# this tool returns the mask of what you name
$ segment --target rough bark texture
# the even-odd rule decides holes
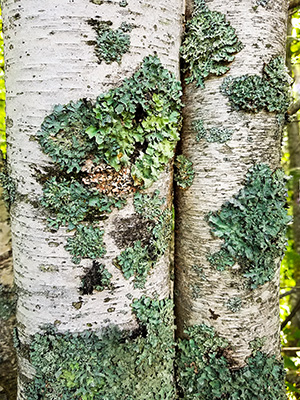
[[[17,313],[19,338],[22,345],[29,344],[31,336],[45,324],[56,324],[60,332],[85,330],[88,326],[97,331],[107,325],[117,325],[123,329],[135,329],[136,321],[130,309],[128,294],[137,299],[143,294],[162,298],[168,296],[170,288],[169,279],[169,251],[159,260],[148,279],[144,290],[133,289],[132,283],[124,278],[121,272],[112,265],[112,261],[124,248],[113,239],[112,233],[119,229],[120,218],[130,218],[134,213],[131,195],[122,211],[114,210],[106,221],[101,223],[105,228],[104,242],[108,251],[101,261],[113,276],[114,291],[97,292],[91,295],[80,296],[78,289],[84,268],[91,265],[91,260],[83,260],[79,266],[72,264],[70,255],[64,248],[69,233],[63,227],[54,233],[47,228],[45,210],[38,204],[42,194],[42,188],[35,178],[52,164],[50,159],[42,153],[40,146],[34,139],[45,117],[51,113],[55,104],[64,104],[83,98],[95,99],[98,95],[121,84],[125,77],[130,77],[139,66],[145,56],[157,53],[163,65],[179,77],[178,59],[181,12],[179,0],[164,1],[128,1],[127,7],[120,7],[119,1],[104,1],[98,2],[75,0],[36,1],[32,0],[19,1],[5,0],[3,6],[6,65],[8,158],[10,162],[11,175],[17,186],[17,198],[12,207],[12,223],[15,276],[19,294]],[[124,22],[135,24],[130,35],[131,41],[130,51],[123,55],[122,64],[99,64],[94,52],[95,32],[87,22],[91,18],[113,22],[113,27],[118,27]],[[166,197],[169,205],[171,200],[171,174],[169,170],[151,187],[151,191],[158,188],[162,197]],[[33,370],[25,358],[19,357],[20,381],[19,400],[26,399],[22,389],[24,380],[32,377]]]
[[[209,76],[205,81],[205,89],[196,88],[193,83],[186,86],[184,90],[184,116],[181,152],[192,161],[195,174],[192,186],[186,190],[177,189],[176,238],[176,254],[175,261],[176,279],[175,286],[178,334],[182,337],[185,326],[204,323],[215,328],[219,335],[228,339],[233,349],[232,357],[235,367],[244,366],[246,357],[252,353],[248,343],[255,338],[268,337],[262,351],[279,355],[279,318],[278,303],[279,281],[279,261],[277,271],[273,280],[254,290],[244,289],[244,279],[238,272],[228,271],[218,272],[207,261],[207,254],[217,252],[224,241],[212,237],[209,226],[205,219],[209,212],[219,210],[224,203],[238,193],[242,187],[246,172],[253,164],[266,163],[273,169],[279,166],[281,135],[275,115],[263,111],[255,114],[232,110],[227,98],[221,94],[220,89],[224,77]],[[287,5],[285,1],[270,1],[266,7],[258,6],[254,0],[230,1],[212,0],[207,2],[209,9],[223,13],[234,28],[244,47],[235,57],[226,76],[236,77],[247,74],[256,74],[261,76],[263,66],[274,56],[284,54],[285,42]],[[216,127],[230,129],[234,132],[231,139],[225,143],[209,143],[204,140],[197,143],[192,121],[202,119],[206,129]],[[234,312],[225,307],[228,300],[238,297],[242,300],[241,310]],[[194,264],[202,269],[202,279],[195,273]]]

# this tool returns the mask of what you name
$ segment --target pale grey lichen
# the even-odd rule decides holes
[[[201,139],[205,139],[207,142],[212,143],[224,143],[229,140],[231,139],[233,132],[231,129],[223,128],[213,127],[209,130],[204,127],[204,123],[202,119],[198,120],[194,120],[192,123],[192,126],[195,132],[197,133],[196,140],[198,143]]]

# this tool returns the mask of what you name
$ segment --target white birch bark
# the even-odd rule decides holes
[[[211,237],[210,228],[204,217],[211,211],[218,211],[224,203],[238,193],[242,186],[246,173],[251,166],[258,163],[266,163],[273,169],[279,166],[281,137],[275,115],[263,111],[256,114],[239,111],[232,111],[228,99],[221,94],[220,89],[224,77],[209,76],[205,81],[205,89],[196,88],[194,84],[187,85],[184,90],[184,124],[182,136],[182,153],[194,163],[195,176],[192,186],[187,190],[177,190],[176,251],[175,263],[177,323],[180,336],[186,326],[203,323],[214,327],[219,336],[226,337],[234,349],[232,355],[236,367],[244,366],[246,357],[252,353],[248,343],[255,338],[268,337],[262,351],[279,355],[279,311],[278,307],[279,275],[279,261],[277,271],[273,280],[254,290],[243,288],[244,278],[237,272],[227,271],[219,272],[210,265],[206,258],[207,254],[217,252],[224,241]],[[266,7],[258,6],[255,0],[207,0],[208,9],[223,13],[234,28],[239,39],[245,46],[230,64],[230,70],[225,76],[236,77],[247,74],[256,74],[261,76],[263,66],[274,56],[284,56],[286,28],[287,1],[270,0]],[[203,119],[205,128],[221,127],[233,130],[233,138],[225,143],[209,143],[202,141],[197,144],[191,121]],[[237,296],[242,299],[242,309],[235,313],[229,310],[224,303]],[[193,264],[201,267],[206,278],[201,280],[193,270]],[[195,283],[199,289],[199,298],[193,298],[192,290]],[[189,17],[192,9],[192,2],[188,3],[187,13]]]
[[[135,299],[143,295],[164,297],[169,294],[169,256],[168,252],[159,260],[148,279],[144,290],[134,289],[130,281],[125,280],[121,272],[112,265],[112,259],[122,252],[109,234],[119,228],[115,224],[118,217],[130,217],[134,211],[131,198],[120,212],[114,210],[105,224],[104,242],[108,251],[101,260],[113,276],[112,282],[117,286],[113,293],[105,291],[86,296],[80,296],[78,289],[84,266],[90,265],[90,260],[83,260],[79,267],[72,264],[70,255],[64,248],[68,234],[64,227],[54,234],[48,230],[43,207],[33,207],[42,195],[42,186],[36,182],[36,174],[53,163],[42,151],[38,143],[33,140],[45,117],[51,113],[55,104],[64,104],[83,98],[95,99],[98,95],[121,84],[125,77],[130,77],[139,66],[145,56],[157,53],[164,66],[179,76],[178,63],[179,41],[181,29],[181,9],[179,0],[156,1],[140,0],[129,0],[127,8],[120,7],[118,0],[101,2],[100,6],[88,0],[40,0],[24,0],[20,1],[5,0],[3,6],[6,66],[8,155],[12,178],[16,181],[18,197],[12,208],[13,251],[16,284],[19,292],[17,312],[19,338],[22,344],[28,344],[31,336],[45,324],[58,324],[58,331],[84,331],[89,325],[95,330],[114,323],[123,329],[133,329],[137,325],[130,309],[130,300],[125,296],[130,293]],[[112,28],[120,26],[122,22],[133,23],[135,27],[130,34],[131,40],[130,51],[123,56],[121,65],[98,63],[92,47],[87,42],[95,40],[95,32],[86,20],[97,17],[101,20],[113,22]],[[159,188],[161,196],[171,202],[171,174],[167,171],[151,189]],[[23,377],[31,378],[33,371],[25,358],[19,359],[20,369],[20,381],[19,400],[25,398],[22,389]],[[74,308],[73,303],[82,303],[79,309]]]

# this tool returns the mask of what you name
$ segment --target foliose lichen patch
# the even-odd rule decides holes
[[[152,182],[158,179],[159,175],[173,156],[176,144],[179,139],[179,131],[181,123],[181,88],[180,84],[171,73],[164,69],[157,57],[146,57],[141,67],[130,79],[126,79],[120,87],[112,90],[105,94],[99,96],[94,107],[96,117],[98,121],[97,126],[91,126],[87,131],[88,136],[96,142],[99,156],[102,156],[103,160],[118,171],[123,166],[131,165],[131,175],[136,185],[147,187],[151,186]]]
[[[84,100],[64,106],[56,106],[53,113],[45,119],[38,134],[39,141],[45,153],[49,154],[58,165],[69,173],[73,171],[80,172],[87,160],[92,160],[96,166],[101,160],[119,172],[123,166],[130,167],[132,177],[136,186],[148,187],[156,180],[173,155],[176,144],[179,139],[179,132],[181,124],[181,85],[171,73],[162,66],[159,59],[155,56],[150,56],[145,58],[141,67],[132,77],[124,80],[123,84],[119,87],[99,96],[94,104]]]
[[[86,131],[89,126],[96,124],[96,119],[93,110],[94,105],[89,101],[84,99],[77,102],[71,102],[66,105],[56,105],[52,113],[45,118],[37,135],[39,142],[42,147],[44,152],[49,155],[61,170],[66,170],[67,173],[75,172],[79,172],[89,155],[95,153],[96,145],[93,141],[88,140]]]
[[[41,200],[41,205],[45,207],[49,212],[48,224],[53,229],[57,229],[61,226],[67,226],[71,230],[75,228],[79,223],[89,220],[89,216],[94,215],[98,220],[105,219],[112,210],[112,207],[120,208],[126,203],[125,199],[102,195],[96,190],[87,189],[83,184],[79,182],[72,176],[68,179],[63,177],[52,177],[45,182],[43,189],[43,196]]]
[[[236,296],[227,300],[224,304],[228,309],[234,313],[239,312],[242,306],[242,299],[240,297]]]
[[[209,130],[204,127],[204,123],[203,120],[199,119],[200,120],[193,120],[192,125],[194,130],[197,135],[196,140],[198,143],[201,139],[205,139],[207,142],[212,143],[224,143],[229,140],[231,139],[233,132],[231,129],[214,127],[210,129]]]
[[[174,326],[173,317],[173,303],[170,299],[154,300],[143,296],[141,299],[133,301],[131,306],[139,324],[139,329],[134,332],[121,331],[112,326],[100,334],[90,331],[79,333],[58,333],[54,327],[47,327],[44,331],[33,336],[30,348],[30,361],[36,369],[36,374],[34,380],[26,386],[26,395],[28,400],[47,399],[73,399],[92,400],[96,399],[141,400],[175,400],[175,388],[172,380],[175,351],[173,337]]]
[[[179,340],[178,346],[177,361],[179,393],[179,398],[187,400],[219,400],[223,399],[232,400],[238,400],[242,399],[247,400],[261,399],[268,400],[285,400],[285,395],[284,379],[285,375],[283,364],[273,356],[269,356],[260,351],[254,351],[251,356],[247,358],[245,367],[238,369],[231,368],[230,352],[230,348],[227,341],[217,335],[212,327],[203,324],[190,327],[185,331],[187,338]]]
[[[175,157],[174,168],[174,182],[175,180],[177,186],[181,189],[186,189],[190,187],[192,185],[195,173],[194,169],[193,168],[193,163],[187,158],[183,155],[179,155]]]
[[[220,270],[231,267],[237,262],[240,267],[240,271],[247,280],[247,285],[253,289],[272,279],[276,270],[279,259],[283,256],[286,245],[286,227],[290,219],[286,211],[286,178],[283,171],[279,169],[272,171],[267,164],[258,164],[249,169],[245,179],[245,185],[238,194],[224,204],[220,211],[208,213],[207,219],[213,235],[224,240],[220,251],[208,256],[209,262]]]
[[[90,225],[84,225],[80,224],[76,226],[75,235],[67,239],[67,244],[64,248],[73,256],[72,260],[74,264],[79,264],[82,258],[96,259],[100,258],[104,255],[106,251],[103,245],[103,239],[104,231],[96,226]]]
[[[207,277],[203,270],[203,268],[198,265],[192,265],[192,271],[194,271],[200,279],[200,280],[205,281],[207,280]]]
[[[221,87],[221,93],[228,97],[232,108],[236,110],[243,110],[249,112],[258,112],[262,110],[265,110],[269,112],[275,112],[279,114],[285,114],[290,103],[290,83],[283,58],[281,57],[273,57],[269,63],[264,65],[262,73],[262,76],[254,75],[244,75],[236,78],[230,77],[225,78]]]
[[[103,232],[100,221],[106,219],[113,208],[120,209],[126,202],[126,197],[140,189],[150,187],[173,157],[181,123],[181,87],[174,75],[164,68],[156,56],[150,56],[145,58],[141,67],[131,78],[125,80],[121,86],[99,96],[95,103],[83,99],[64,106],[56,106],[53,113],[45,118],[38,135],[39,142],[43,149],[54,161],[54,167],[47,177],[43,177],[43,197],[40,202],[49,212],[48,224],[53,230],[65,225],[75,235],[69,238],[65,248],[71,253],[73,262],[79,263],[82,258],[98,259],[104,255]],[[147,249],[137,241],[126,253],[122,254],[118,265],[129,262],[132,250],[134,257],[137,253],[144,270],[149,270],[166,248],[163,239],[167,243],[167,227],[169,223],[169,211],[165,210],[160,212],[154,219],[157,226],[153,229]],[[140,275],[147,276],[147,272]]]
[[[243,47],[242,43],[239,41],[234,28],[226,21],[225,17],[222,13],[215,11],[210,11],[204,0],[196,0],[193,14],[191,20],[187,22],[186,29],[181,48],[181,56],[183,63],[182,71],[185,75],[186,84],[195,81],[197,86],[204,88],[204,80],[210,75],[224,75],[229,69],[228,64],[234,60],[234,54],[240,51]]]
[[[110,64],[114,62],[121,64],[122,56],[129,51],[130,47],[130,35],[125,32],[130,32],[133,28],[133,26],[126,23],[122,23],[120,27],[116,29],[111,29],[112,22],[108,21],[100,21],[92,19],[87,22],[93,27],[97,34],[96,38],[95,53],[100,63],[103,61],[107,64]],[[123,1],[118,4],[123,7],[126,7],[127,3]]]
[[[172,215],[171,210],[160,208],[166,200],[159,197],[159,191],[155,191],[151,196],[147,194],[137,193],[134,196],[134,205],[136,213],[140,214],[145,220],[145,225],[149,231],[148,240],[143,242],[140,240],[135,241],[132,246],[126,248],[114,261],[114,265],[121,269],[126,279],[134,277],[134,287],[139,288],[143,288],[149,273],[158,260],[165,252],[169,244],[172,233]],[[147,219],[154,223],[147,225]]]

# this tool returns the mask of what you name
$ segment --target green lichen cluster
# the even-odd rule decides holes
[[[112,208],[121,208],[125,202],[121,190],[113,196],[104,195],[93,181],[96,175],[91,175],[91,184],[86,183],[93,168],[100,166],[106,180],[113,179],[122,180],[129,186],[149,187],[159,176],[173,156],[176,143],[179,139],[181,100],[181,85],[170,72],[163,68],[158,58],[149,56],[145,58],[141,67],[131,78],[125,80],[121,86],[99,96],[95,103],[83,100],[63,106],[56,106],[52,114],[46,117],[38,134],[38,140],[43,149],[54,161],[56,167],[49,174],[48,178],[43,177],[43,197],[40,202],[50,213],[48,220],[50,227],[54,229],[65,226],[70,230],[74,230],[74,236],[69,238],[65,247],[72,255],[73,262],[78,263],[83,258],[99,259],[105,252],[102,241],[104,232],[98,227],[97,221],[106,219]],[[149,244],[147,268],[156,260],[163,247],[160,242],[161,232],[153,230],[153,243]],[[167,217],[159,214],[155,220],[162,231]],[[127,176],[122,167],[130,168],[131,176]],[[135,251],[139,251],[139,244],[135,243]],[[115,177],[112,168],[120,174]],[[124,23],[122,29],[130,29]]]
[[[26,391],[27,400],[56,399],[91,400],[103,399],[112,400],[170,400],[175,398],[175,391],[172,379],[175,353],[173,338],[173,304],[171,300],[153,300],[144,296],[139,300],[133,300],[132,309],[139,323],[139,329],[134,332],[120,331],[116,328],[110,327],[100,335],[95,332],[89,331],[75,334],[67,333],[58,333],[54,328],[48,328],[43,332],[34,335],[30,349],[30,361],[36,369],[36,374],[34,380],[27,384]]]
[[[50,156],[59,168],[67,173],[80,172],[83,165],[88,159],[93,159],[94,163],[104,162],[118,171],[124,166],[130,167],[132,176],[136,185],[148,187],[157,179],[162,171],[173,156],[175,147],[178,140],[181,121],[181,85],[169,71],[164,68],[156,56],[150,56],[145,58],[141,67],[131,78],[124,80],[123,84],[119,87],[99,96],[94,104],[83,100],[63,106],[56,106],[53,113],[46,117],[37,136],[44,152]]]
[[[228,97],[232,108],[236,110],[243,110],[249,112],[258,112],[262,110],[265,110],[269,112],[276,112],[284,115],[288,108],[290,101],[290,90],[289,81],[284,62],[283,57],[274,57],[269,63],[264,65],[263,69],[262,76],[254,75],[244,75],[236,78],[230,77],[225,78],[221,88],[221,92]]]
[[[0,284],[0,320],[7,320],[11,317],[15,315],[16,309],[16,305],[17,299],[15,289],[7,285]]]
[[[77,102],[71,102],[66,105],[56,105],[52,114],[45,118],[37,135],[40,144],[46,154],[50,155],[53,160],[63,171],[65,168],[67,173],[76,172],[80,171],[85,161],[90,155],[95,153],[95,148],[96,144],[88,139],[86,132],[88,127],[96,123],[95,116],[93,110],[93,104],[85,100],[80,100]]]
[[[98,148],[97,154],[108,164],[118,171],[123,166],[131,166],[131,174],[136,185],[148,187],[156,180],[174,154],[174,150],[179,137],[179,132],[181,121],[181,99],[181,88],[180,84],[173,75],[163,68],[158,58],[150,56],[145,58],[141,67],[130,79],[126,79],[120,87],[98,97],[94,109],[98,124],[90,127],[87,131],[90,139],[95,140]]]
[[[227,267],[231,267],[235,264],[235,260],[226,249],[222,248],[221,250],[215,253],[208,255],[207,254],[207,259],[211,265],[215,267],[218,271],[224,271]]]
[[[102,257],[105,253],[105,249],[103,243],[103,237],[104,231],[89,222],[91,220],[99,220],[107,218],[107,214],[112,211],[112,207],[121,208],[125,202],[123,199],[100,195],[99,192],[87,189],[77,181],[73,179],[68,180],[64,178],[59,178],[53,177],[46,182],[43,189],[43,196],[41,200],[41,205],[45,207],[50,213],[48,220],[49,226],[53,229],[57,229],[61,226],[67,226],[69,231],[74,231],[74,235],[68,238],[65,248],[73,256],[72,261],[76,264],[80,263],[82,258],[88,258],[93,259]]]
[[[174,168],[174,179],[178,187],[182,189],[186,189],[188,188],[192,185],[195,173],[195,172],[193,168],[193,163],[183,155],[179,155],[175,157]]]
[[[273,356],[268,356],[258,350],[247,359],[247,365],[241,369],[235,370],[231,368],[230,360],[228,357],[230,353],[227,341],[216,334],[213,328],[207,326],[203,324],[188,328],[186,331],[188,338],[180,340],[178,345],[177,364],[178,371],[179,397],[185,400],[273,400],[285,400],[284,379],[285,375],[283,364]]]
[[[80,291],[82,295],[92,294],[94,290],[101,292],[106,289],[112,289],[113,287],[111,283],[112,274],[110,274],[103,264],[101,264],[94,260],[91,268],[85,268],[85,275],[82,277]]]
[[[220,128],[214,127],[209,130],[205,129],[204,126],[203,120],[195,120],[192,124],[193,128],[197,135],[196,140],[198,143],[201,139],[205,139],[207,142],[212,143],[224,143],[227,141],[231,139],[233,132],[232,130],[225,128]]]
[[[96,38],[95,53],[100,63],[103,61],[107,64],[110,64],[114,62],[121,64],[122,56],[129,51],[130,45],[130,35],[125,33],[128,32],[128,28],[124,29],[124,24],[115,30],[111,28],[112,22],[108,21],[100,21],[91,19],[93,20],[89,20],[89,24],[93,27],[97,34]],[[125,1],[123,1],[118,4],[123,7],[127,5]]]
[[[134,195],[134,207],[136,212],[145,218],[151,220],[158,218],[162,212],[162,207],[166,200],[158,195],[161,193],[157,190],[155,190],[152,195],[149,195],[138,192]]]
[[[201,267],[197,265],[192,265],[192,269],[202,281],[206,281],[207,280],[207,276],[205,274],[202,267]]]
[[[191,295],[194,300],[196,300],[201,297],[201,288],[197,283],[193,283],[190,287],[191,291]]]
[[[233,297],[227,300],[224,304],[228,309],[234,313],[239,312],[242,306],[242,299],[240,297],[236,296],[237,297]]]
[[[49,226],[53,229],[57,229],[61,226],[67,226],[69,230],[74,229],[80,222],[88,221],[93,218],[99,220],[107,218],[107,214],[111,212],[113,207],[121,209],[126,201],[121,198],[116,198],[109,196],[102,195],[98,192],[94,190],[90,190],[73,178],[67,179],[63,177],[52,177],[45,182],[43,189],[43,196],[41,199],[41,205],[48,209],[50,213],[48,220]]]
[[[248,286],[253,289],[272,279],[276,270],[279,259],[283,256],[286,245],[286,226],[290,219],[286,211],[286,192],[285,185],[286,179],[282,170],[278,169],[273,172],[267,164],[258,164],[250,169],[246,176],[245,185],[238,194],[224,204],[220,211],[208,213],[208,223],[212,228],[211,232],[216,236],[224,240],[220,251],[208,256],[209,261],[220,270],[233,266],[237,262],[241,269],[243,276],[247,278]]]
[[[258,352],[256,351],[260,351],[267,341],[267,337],[263,337],[259,338],[257,337],[249,343],[249,347],[252,349],[252,353],[255,354]]]
[[[73,256],[71,261],[75,264],[79,264],[82,258],[96,259],[100,258],[104,255],[106,251],[103,245],[103,239],[104,231],[97,227],[92,225],[87,226],[80,224],[76,226],[75,235],[67,239],[67,244],[64,248]]]
[[[147,277],[150,271],[159,259],[165,252],[170,242],[172,231],[172,212],[168,209],[162,210],[161,206],[166,200],[159,198],[159,191],[155,191],[152,196],[146,194],[136,193],[134,197],[134,204],[136,213],[140,214],[145,220],[145,227],[148,219],[153,223],[148,226],[149,234],[149,238],[145,244],[140,240],[135,241],[132,246],[126,248],[116,259],[114,265],[121,269],[126,279],[134,277],[134,288],[144,288]]]
[[[238,39],[234,28],[226,21],[225,17],[222,13],[214,11],[210,11],[203,0],[196,1],[194,12],[191,20],[187,22],[185,34],[181,48],[181,57],[183,61],[183,72],[186,76],[185,81],[188,83],[195,81],[197,86],[204,88],[204,80],[210,75],[224,75],[229,69],[228,64],[234,60],[234,54],[238,52],[243,48],[242,44]]]
[[[9,209],[11,205],[15,200],[16,196],[16,185],[14,181],[9,174],[6,165],[4,165],[0,172],[0,184],[3,190],[3,192],[2,197],[4,201],[7,208]]]

